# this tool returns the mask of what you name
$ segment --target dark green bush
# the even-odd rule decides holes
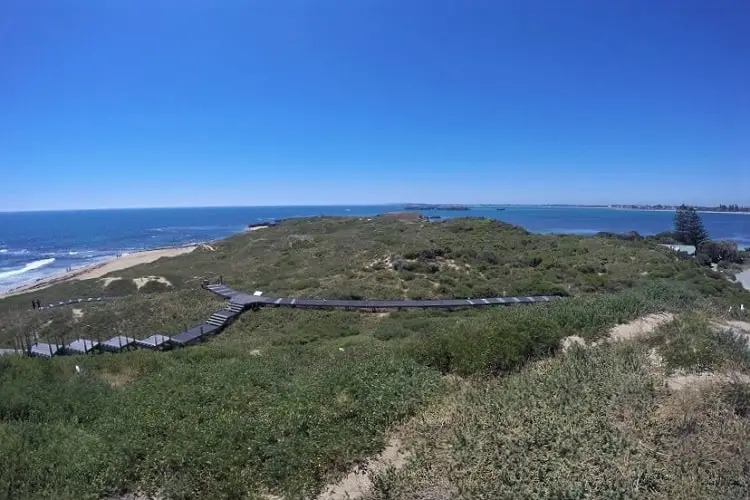
[[[173,288],[163,282],[155,281],[149,281],[141,287],[138,291],[141,293],[159,293],[168,291]]]
[[[698,249],[696,255],[703,262],[707,261],[711,263],[721,263],[721,262],[742,264],[743,260],[742,253],[739,251],[736,243],[731,241],[708,241],[701,244]]]

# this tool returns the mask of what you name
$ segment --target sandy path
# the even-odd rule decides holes
[[[113,258],[105,262],[101,262],[65,273],[47,278],[12,290],[4,294],[0,294],[0,298],[40,290],[56,284],[73,280],[82,280],[98,278],[112,272],[129,268],[137,265],[149,263],[165,257],[173,257],[191,252],[198,246],[189,246],[145,251],[124,255],[118,258]]]

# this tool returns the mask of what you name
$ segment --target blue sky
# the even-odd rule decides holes
[[[750,203],[750,4],[745,0],[598,1],[406,0],[143,1],[105,2],[94,0],[3,0],[0,11],[0,210],[209,205],[361,204],[409,201],[471,203]]]

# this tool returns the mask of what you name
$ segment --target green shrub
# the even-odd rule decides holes
[[[110,296],[123,296],[130,295],[136,293],[138,289],[135,283],[130,279],[117,279],[110,282],[104,289],[104,294]]]
[[[154,293],[160,293],[169,291],[173,288],[165,283],[159,281],[151,280],[142,286],[138,291],[141,293],[147,293],[145,294]]]
[[[664,339],[664,345],[659,348],[668,368],[672,370],[681,369],[692,371],[711,371],[721,369],[731,363],[737,364],[741,368],[750,370],[750,354],[745,339],[739,337],[730,331],[717,330],[705,317],[698,315],[687,315],[660,330],[660,337]]]

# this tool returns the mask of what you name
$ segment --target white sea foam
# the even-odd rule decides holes
[[[25,265],[23,268],[10,270],[4,272],[0,272],[0,279],[3,279],[23,274],[43,267],[53,263],[57,259],[53,258],[48,258],[31,262]]]
[[[30,252],[26,249],[15,250],[11,249],[3,248],[4,249],[0,249],[0,254],[15,256],[24,255],[29,253]]]

